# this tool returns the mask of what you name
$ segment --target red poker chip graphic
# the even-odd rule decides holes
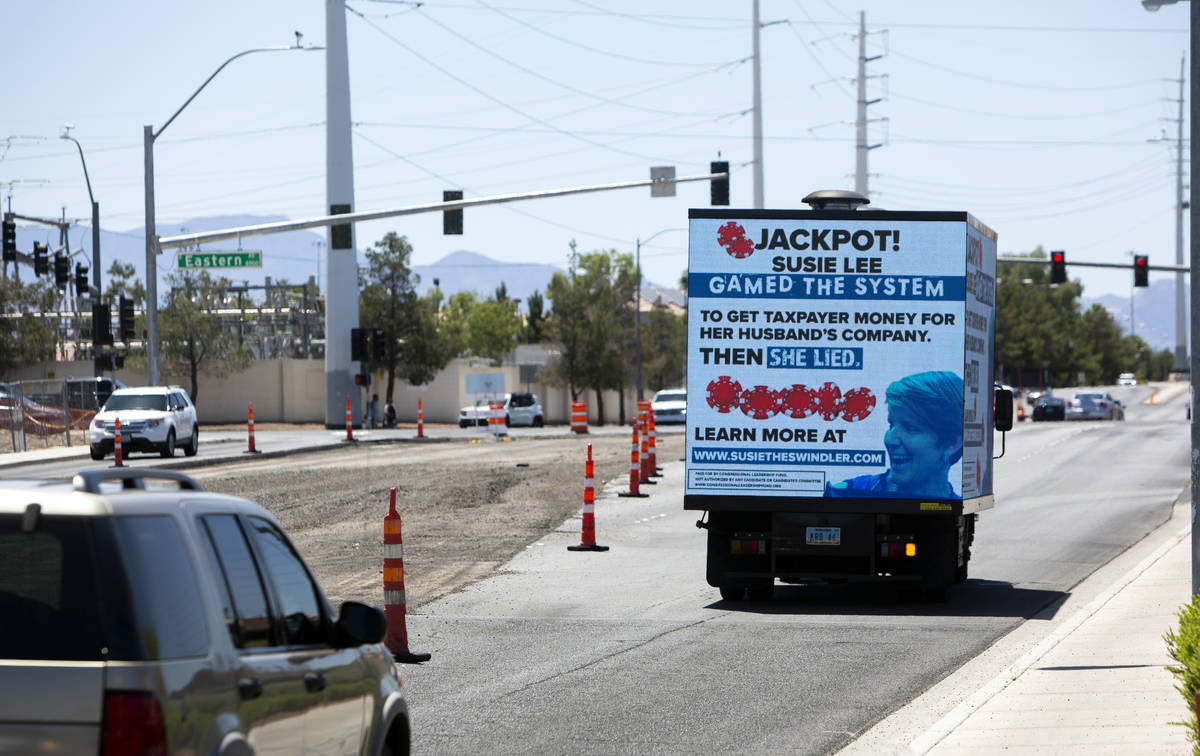
[[[728,254],[738,259],[742,259],[751,255],[755,249],[753,242],[749,239],[743,226],[733,221],[729,221],[719,227],[717,237],[719,245],[725,249]]]
[[[816,390],[813,398],[812,407],[817,414],[821,415],[824,420],[829,421],[841,414],[843,406],[841,391],[837,385],[831,382],[826,382],[821,388]]]
[[[767,419],[776,413],[777,393],[762,384],[742,392],[740,399],[740,407],[743,413],[756,419]]]
[[[790,387],[782,389],[777,392],[777,402],[776,413],[785,414],[793,418],[800,419],[807,417],[813,410],[814,393],[803,384],[795,384]]]
[[[842,419],[848,422],[857,422],[869,416],[876,405],[876,399],[873,394],[868,388],[863,387],[849,390],[842,399]]]
[[[730,376],[719,376],[716,380],[710,381],[707,387],[707,401],[710,407],[714,408],[721,413],[728,413],[739,404],[739,399],[742,393],[742,387],[738,381],[732,380]]]

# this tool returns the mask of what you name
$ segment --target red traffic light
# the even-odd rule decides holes
[[[1134,255],[1134,286],[1141,287],[1148,286],[1148,255]]]
[[[1064,261],[1064,253],[1055,251],[1051,255],[1051,259],[1052,263],[1058,264],[1062,264]]]

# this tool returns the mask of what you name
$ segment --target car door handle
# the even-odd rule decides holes
[[[325,688],[326,682],[325,678],[322,674],[310,672],[305,675],[304,680],[304,684],[307,691],[313,693],[322,691]]]
[[[253,678],[242,678],[237,681],[238,692],[241,698],[245,700],[250,700],[255,699],[261,696],[263,691],[262,683],[259,679]]]

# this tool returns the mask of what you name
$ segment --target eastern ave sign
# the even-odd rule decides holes
[[[262,268],[262,250],[238,250],[234,251],[179,252],[177,256],[177,268],[182,269],[237,268]]]

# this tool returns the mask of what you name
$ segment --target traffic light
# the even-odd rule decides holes
[[[49,274],[49,269],[48,249],[46,243],[34,242],[33,248],[33,252],[35,275],[39,276]]]
[[[55,284],[59,290],[65,290],[70,278],[69,259],[63,252],[56,253],[54,264]]]
[[[443,235],[463,235],[463,210],[459,208],[457,209],[447,210],[443,211]],[[443,202],[457,201],[463,199],[463,192],[460,190],[445,190],[443,193]]]
[[[1144,287],[1148,286],[1148,273],[1149,269],[1148,262],[1148,255],[1134,255],[1134,286],[1139,287]]]
[[[16,236],[15,221],[9,219],[5,219],[2,224],[2,236],[3,262],[16,261]]]
[[[80,263],[76,263],[75,268],[75,287],[77,296],[85,296],[88,292],[88,281],[89,267]]]
[[[1051,251],[1051,275],[1050,282],[1053,284],[1059,284],[1067,282],[1065,255],[1064,251]]]
[[[729,165],[728,161],[715,161],[710,163],[710,174],[723,173],[727,175],[723,178],[715,178],[711,179],[710,190],[710,204],[714,206],[729,206],[729,181],[728,177]]]
[[[371,336],[371,346],[372,360],[377,361],[383,361],[386,357],[386,344],[384,331],[380,329],[372,329]]]
[[[351,333],[351,361],[366,361],[368,358],[367,341],[367,333],[365,329],[357,328],[352,328]]]
[[[122,295],[119,301],[119,332],[121,340],[126,342],[133,338],[135,334],[134,323],[134,305],[133,300]]]
[[[93,304],[92,312],[93,318],[99,326],[98,337],[99,344],[104,345],[113,345],[113,336],[111,326],[111,311],[108,305],[100,303]]]
[[[355,385],[361,386],[368,387],[370,386],[371,378],[369,374],[365,373],[360,373],[355,375]]]

